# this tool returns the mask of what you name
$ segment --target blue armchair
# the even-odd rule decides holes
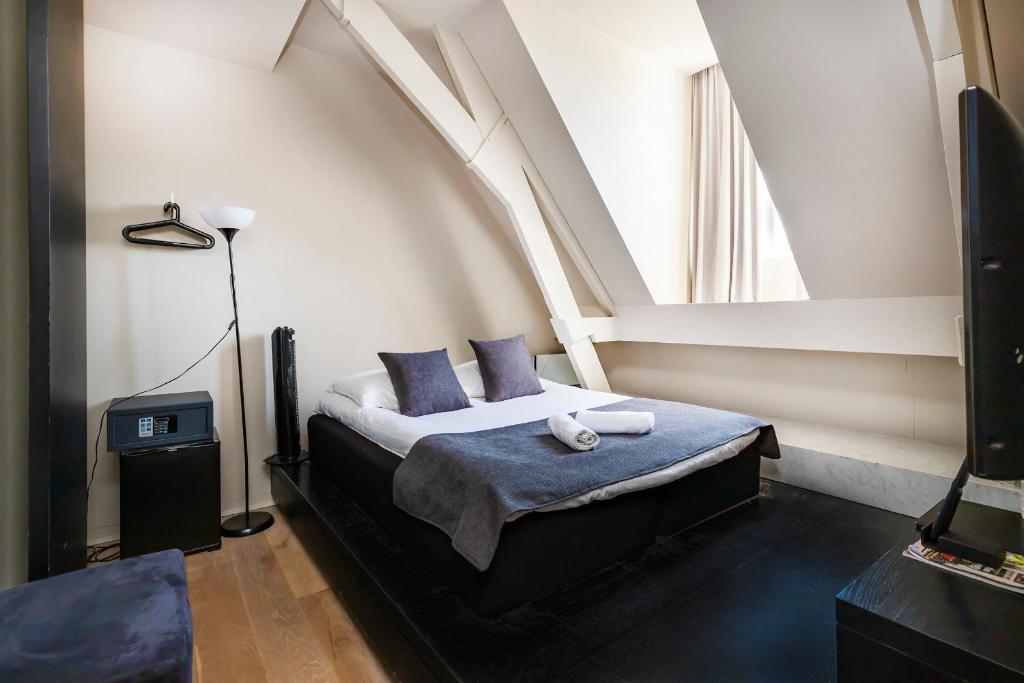
[[[73,681],[133,683],[190,683],[192,674],[193,630],[183,555],[179,550],[168,550],[74,572],[30,583],[0,592],[0,680],[69,682]]]

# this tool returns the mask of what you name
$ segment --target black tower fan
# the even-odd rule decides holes
[[[295,353],[294,329],[287,327],[277,327],[272,334],[272,357],[275,405],[275,417],[277,436],[277,453],[264,461],[272,465],[292,465],[306,459],[308,454],[300,450],[300,438]]]

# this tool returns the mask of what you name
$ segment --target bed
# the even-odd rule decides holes
[[[476,435],[534,424],[555,413],[620,406],[630,397],[544,382],[544,393],[493,403],[472,399],[473,408],[411,418],[380,408],[364,408],[346,396],[327,394],[309,421],[309,451],[314,467],[346,492],[383,528],[482,615],[495,615],[643,551],[659,535],[673,534],[758,496],[760,456],[777,457],[778,451],[771,426],[764,425],[722,443],[714,443],[678,463],[604,486],[590,487],[576,495],[510,515],[501,527],[499,541],[485,564],[455,549],[452,534],[395,506],[396,474],[414,448],[433,439]]]

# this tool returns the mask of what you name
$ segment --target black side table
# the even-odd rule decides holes
[[[157,551],[176,548],[187,554],[220,548],[220,521],[221,513],[220,490],[220,443],[215,431],[213,441],[120,453],[120,507],[121,557],[125,558]]]
[[[956,681],[1024,681],[1024,595],[982,583],[902,556],[903,549],[918,536],[909,531],[905,543],[892,549],[841,592],[836,599],[837,629],[837,670],[839,683],[855,683],[861,681],[939,682]]]

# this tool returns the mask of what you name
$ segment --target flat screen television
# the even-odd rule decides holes
[[[967,455],[944,500],[917,521],[923,545],[997,568],[1004,562],[1007,548],[1024,553],[1024,526],[1018,514],[959,503],[969,475],[987,479],[1024,480],[1024,129],[996,98],[978,86],[970,86],[960,94],[963,295],[964,299],[964,348],[967,425]]]
[[[974,85],[960,94],[964,323],[965,346],[968,473],[985,479],[1024,480],[1024,129],[994,96]]]

